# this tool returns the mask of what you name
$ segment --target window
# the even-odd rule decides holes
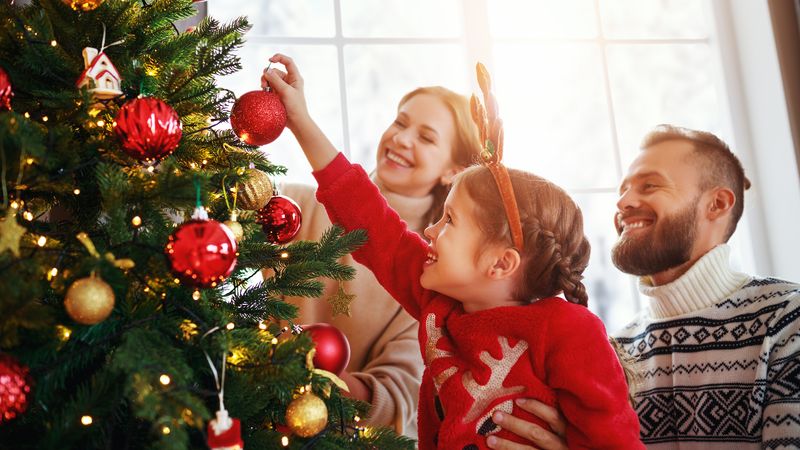
[[[618,272],[610,261],[610,249],[617,237],[612,225],[618,180],[638,150],[639,139],[657,123],[671,123],[712,131],[730,142],[726,103],[720,98],[722,90],[711,18],[706,3],[689,0],[646,2],[638,0],[478,0],[472,1],[372,0],[209,0],[208,14],[223,21],[246,14],[254,25],[241,56],[245,69],[220,81],[238,94],[259,88],[259,78],[269,56],[279,51],[295,58],[305,79],[309,111],[336,146],[369,170],[374,167],[375,149],[380,135],[394,117],[396,104],[403,94],[417,86],[441,84],[465,94],[477,91],[473,70],[476,59],[486,63],[492,73],[506,133],[506,164],[538,173],[565,187],[581,205],[593,251],[585,281],[592,308],[612,331],[626,324],[641,306],[634,279]],[[288,180],[313,183],[309,168],[289,131],[264,149],[273,161],[289,167]]]

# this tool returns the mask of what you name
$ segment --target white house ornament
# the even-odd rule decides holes
[[[94,98],[101,100],[110,99],[122,95],[120,88],[121,79],[118,71],[105,52],[98,52],[97,48],[89,47],[85,47],[83,51],[84,62],[85,68],[79,77],[76,83],[78,88],[88,86],[90,92]]]

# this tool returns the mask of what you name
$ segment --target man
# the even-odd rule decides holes
[[[644,138],[641,151],[621,183],[615,223],[620,237],[611,254],[615,265],[624,272],[640,277],[640,290],[650,304],[616,338],[626,354],[634,359],[641,378],[635,398],[643,442],[651,449],[757,449],[800,448],[800,285],[771,278],[755,277],[736,272],[730,267],[728,242],[743,212],[743,192],[750,186],[740,163],[724,142],[712,134],[662,124]],[[551,425],[552,433],[506,414],[494,421],[530,439],[541,449],[564,449],[562,421],[554,410],[533,401],[523,408],[535,410]],[[527,448],[490,438],[489,447],[499,449]]]

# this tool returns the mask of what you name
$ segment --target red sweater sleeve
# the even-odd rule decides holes
[[[376,186],[370,179],[361,166],[349,162],[340,152],[329,165],[313,174],[318,182],[317,199],[325,206],[332,223],[340,225],[347,231],[366,229],[368,242],[353,254],[354,259],[369,268],[383,287],[418,321],[424,300],[430,297],[419,281],[427,255],[428,244],[417,234],[409,230],[406,224],[388,204]]]
[[[546,334],[547,346],[545,355],[546,383],[555,391],[558,406],[568,423],[566,438],[569,449],[645,449],[640,440],[638,416],[629,403],[627,385],[623,371],[616,353],[609,342],[602,322],[586,308],[564,302],[550,318]]]

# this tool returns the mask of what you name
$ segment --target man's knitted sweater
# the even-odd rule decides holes
[[[496,426],[491,420],[492,411],[501,410],[544,424],[514,407],[513,399],[536,398],[550,405],[558,404],[568,422],[566,438],[570,448],[641,448],[636,415],[627,401],[627,388],[619,362],[607,339],[602,323],[584,307],[569,303],[559,298],[544,299],[527,306],[500,307],[467,314],[458,301],[422,287],[419,281],[429,244],[407,228],[359,166],[351,164],[340,154],[330,165],[315,174],[319,183],[317,196],[333,221],[348,230],[366,229],[369,241],[352,256],[371,269],[384,287],[421,324],[419,333],[420,347],[426,365],[420,394],[419,427],[419,449],[477,450],[486,448],[485,435],[497,431],[502,437],[520,442],[520,438]]]
[[[650,449],[800,449],[800,285],[770,278],[757,278],[734,272],[728,265],[729,247],[721,245],[707,253],[682,276],[672,283],[655,287],[644,278],[640,280],[640,290],[649,300],[649,307],[618,335],[618,340],[630,355],[640,360],[639,366],[644,378],[636,396],[643,440]]]

